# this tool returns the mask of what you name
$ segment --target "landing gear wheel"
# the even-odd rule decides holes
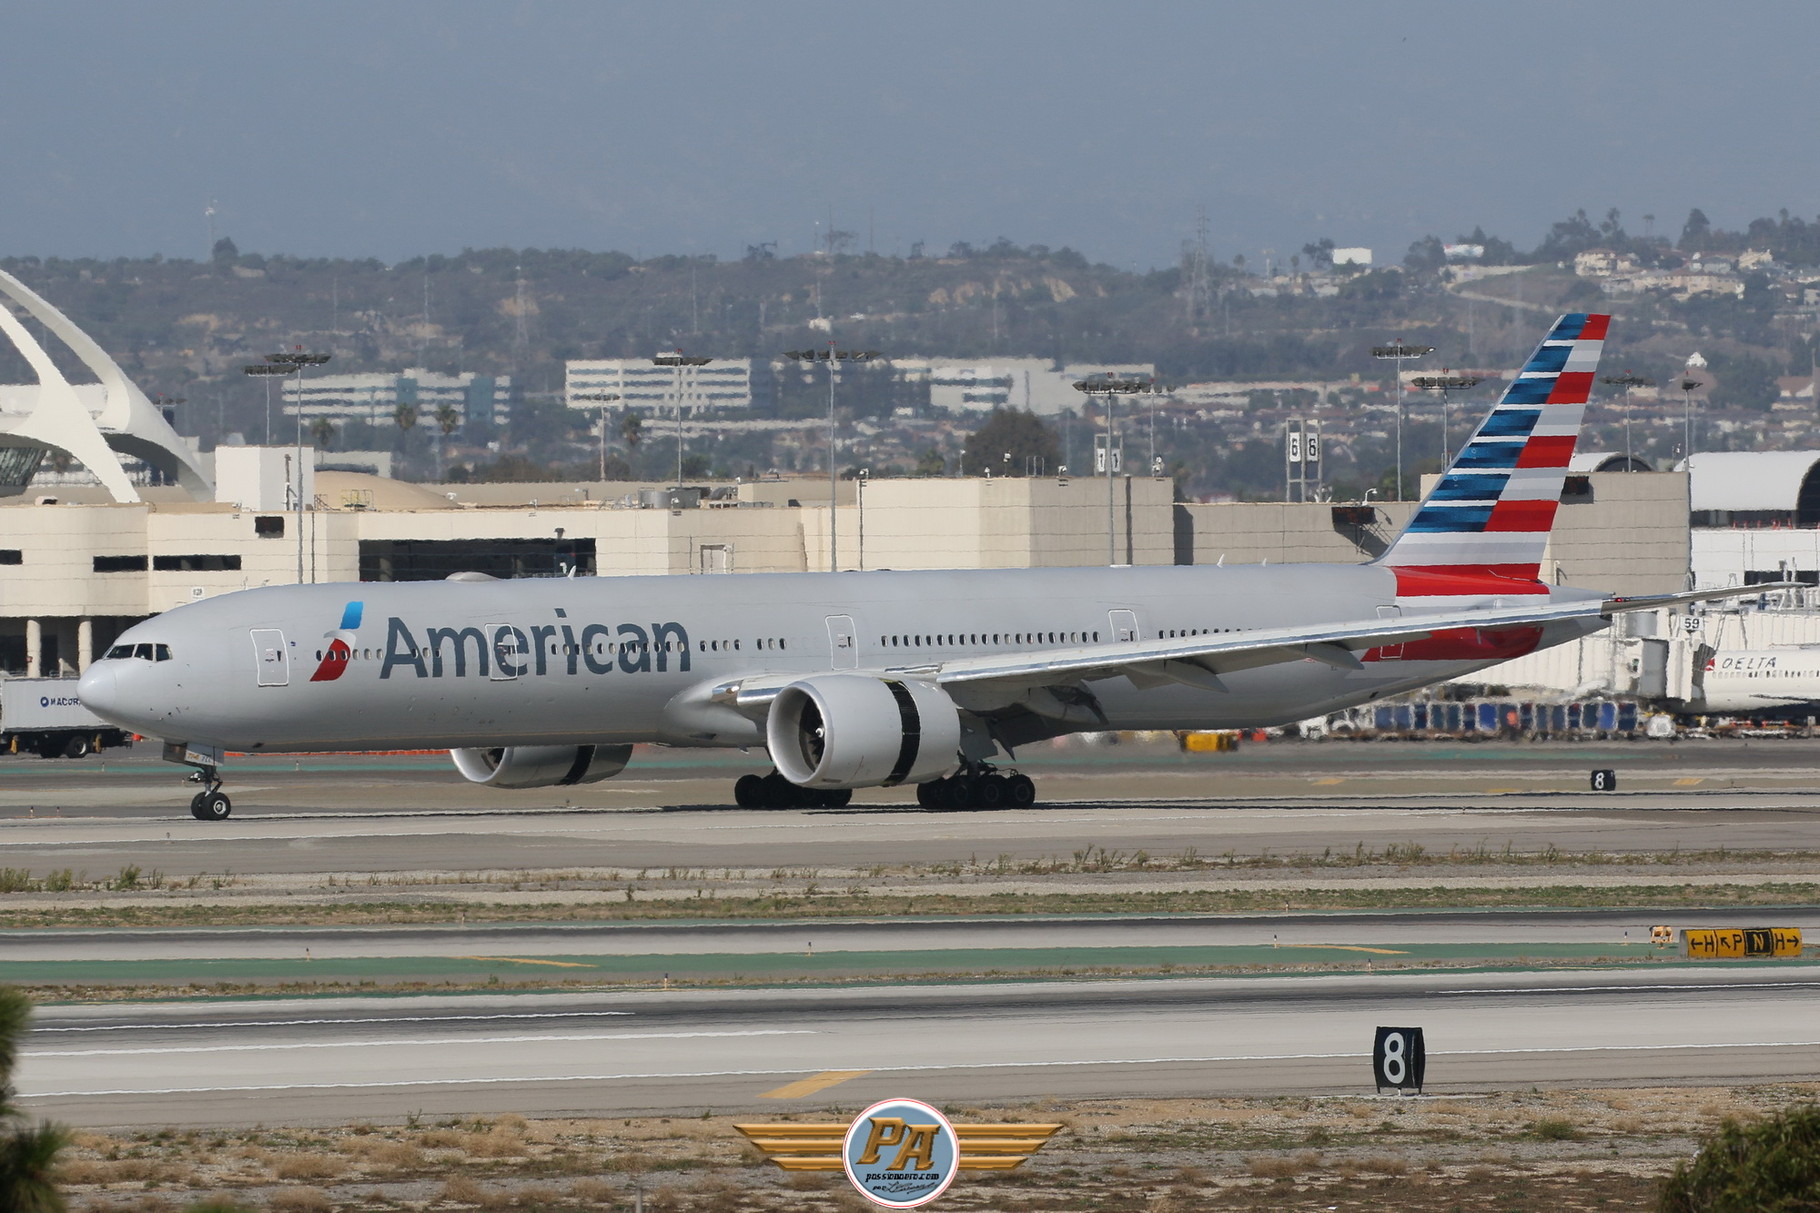
[[[973,797],[974,806],[983,809],[997,809],[1005,806],[1009,797],[1009,780],[1004,776],[994,773],[982,777],[975,781]]]
[[[192,801],[191,812],[198,820],[219,821],[229,818],[232,810],[231,802],[228,796],[216,789],[198,794]]]
[[[1033,805],[1036,799],[1036,789],[1033,781],[1028,777],[1020,773],[1006,778],[1006,801],[1012,808],[1027,808]]]
[[[973,807],[975,800],[975,780],[964,775],[958,775],[947,780],[943,792],[941,808],[951,811],[962,811]]]
[[[815,807],[830,808],[842,808],[851,803],[853,793],[851,789],[835,789],[831,790],[823,790],[815,794],[816,800]]]
[[[751,808],[765,807],[765,797],[766,787],[764,777],[750,773],[740,777],[736,782],[734,788],[735,803],[740,807]]]
[[[788,808],[797,806],[799,789],[779,773],[773,772],[761,778],[762,790],[762,799],[759,807],[772,808]]]
[[[941,793],[946,780],[937,780],[917,784],[917,801],[919,806],[929,809],[936,809],[941,807]]]

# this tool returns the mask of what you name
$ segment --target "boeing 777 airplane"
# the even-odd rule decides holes
[[[1625,599],[1543,583],[1538,574],[1610,317],[1572,313],[1560,318],[1385,554],[1367,565],[1102,568],[497,580],[467,573],[442,582],[295,585],[247,590],[177,608],[132,628],[81,676],[80,699],[101,717],[166,742],[166,758],[197,768],[192,813],[204,820],[229,816],[218,765],[226,754],[447,748],[464,778],[514,790],[594,782],[620,773],[638,742],[687,747],[765,747],[776,770],[742,777],[732,791],[741,806],[840,806],[855,788],[916,784],[919,803],[938,808],[1033,804],[1034,782],[991,761],[1021,746],[1080,730],[1248,728],[1298,720],[1437,682],[1601,629],[1615,613],[1728,593]]]

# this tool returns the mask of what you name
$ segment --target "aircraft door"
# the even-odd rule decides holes
[[[831,652],[831,669],[856,669],[859,663],[858,645],[852,618],[846,615],[826,616]]]
[[[257,686],[288,686],[290,670],[288,648],[283,632],[277,629],[252,629],[250,634],[254,650]]]
[[[1134,642],[1141,639],[1138,623],[1135,611],[1127,609],[1109,610],[1108,615],[1111,639],[1117,642]]]
[[[1378,647],[1379,660],[1401,660],[1404,655],[1404,646],[1400,643]],[[1379,619],[1394,622],[1401,619],[1402,611],[1400,606],[1378,606],[1377,611]]]
[[[528,639],[520,629],[508,624],[487,624],[486,631],[491,649],[491,660],[489,666],[489,678],[494,681],[513,680],[526,673],[528,653]]]

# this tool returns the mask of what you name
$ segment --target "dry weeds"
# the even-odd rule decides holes
[[[1547,1210],[1551,1213],[1650,1207],[1657,1182],[1719,1119],[1761,1111],[1820,1094],[1820,1083],[1747,1088],[1521,1092],[1427,1099],[1324,1098],[1082,1101],[1068,1106],[1069,1128],[1022,1170],[1007,1176],[966,1174],[941,1202],[959,1213],[1192,1213],[1208,1210],[1314,1210],[1394,1207],[1416,1213],[1482,1208]],[[753,1159],[727,1116],[597,1120],[497,1118],[314,1130],[263,1130],[80,1135],[61,1171],[73,1213],[179,1213],[207,1197],[260,1213],[490,1213],[493,1209],[578,1213],[628,1209],[639,1186],[649,1213],[855,1213],[866,1208],[838,1175],[786,1174]],[[1046,1103],[947,1109],[968,1121],[1053,1119],[1063,1105]]]

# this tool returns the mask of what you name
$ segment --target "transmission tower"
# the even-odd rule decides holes
[[[515,325],[513,349],[515,370],[521,370],[528,358],[528,331],[526,285],[521,264],[517,269],[514,313]]]
[[[1211,312],[1211,289],[1209,273],[1208,240],[1208,224],[1205,208],[1198,212],[1195,240],[1185,243],[1184,256],[1187,272],[1183,292],[1187,324],[1192,327],[1198,326]]]

